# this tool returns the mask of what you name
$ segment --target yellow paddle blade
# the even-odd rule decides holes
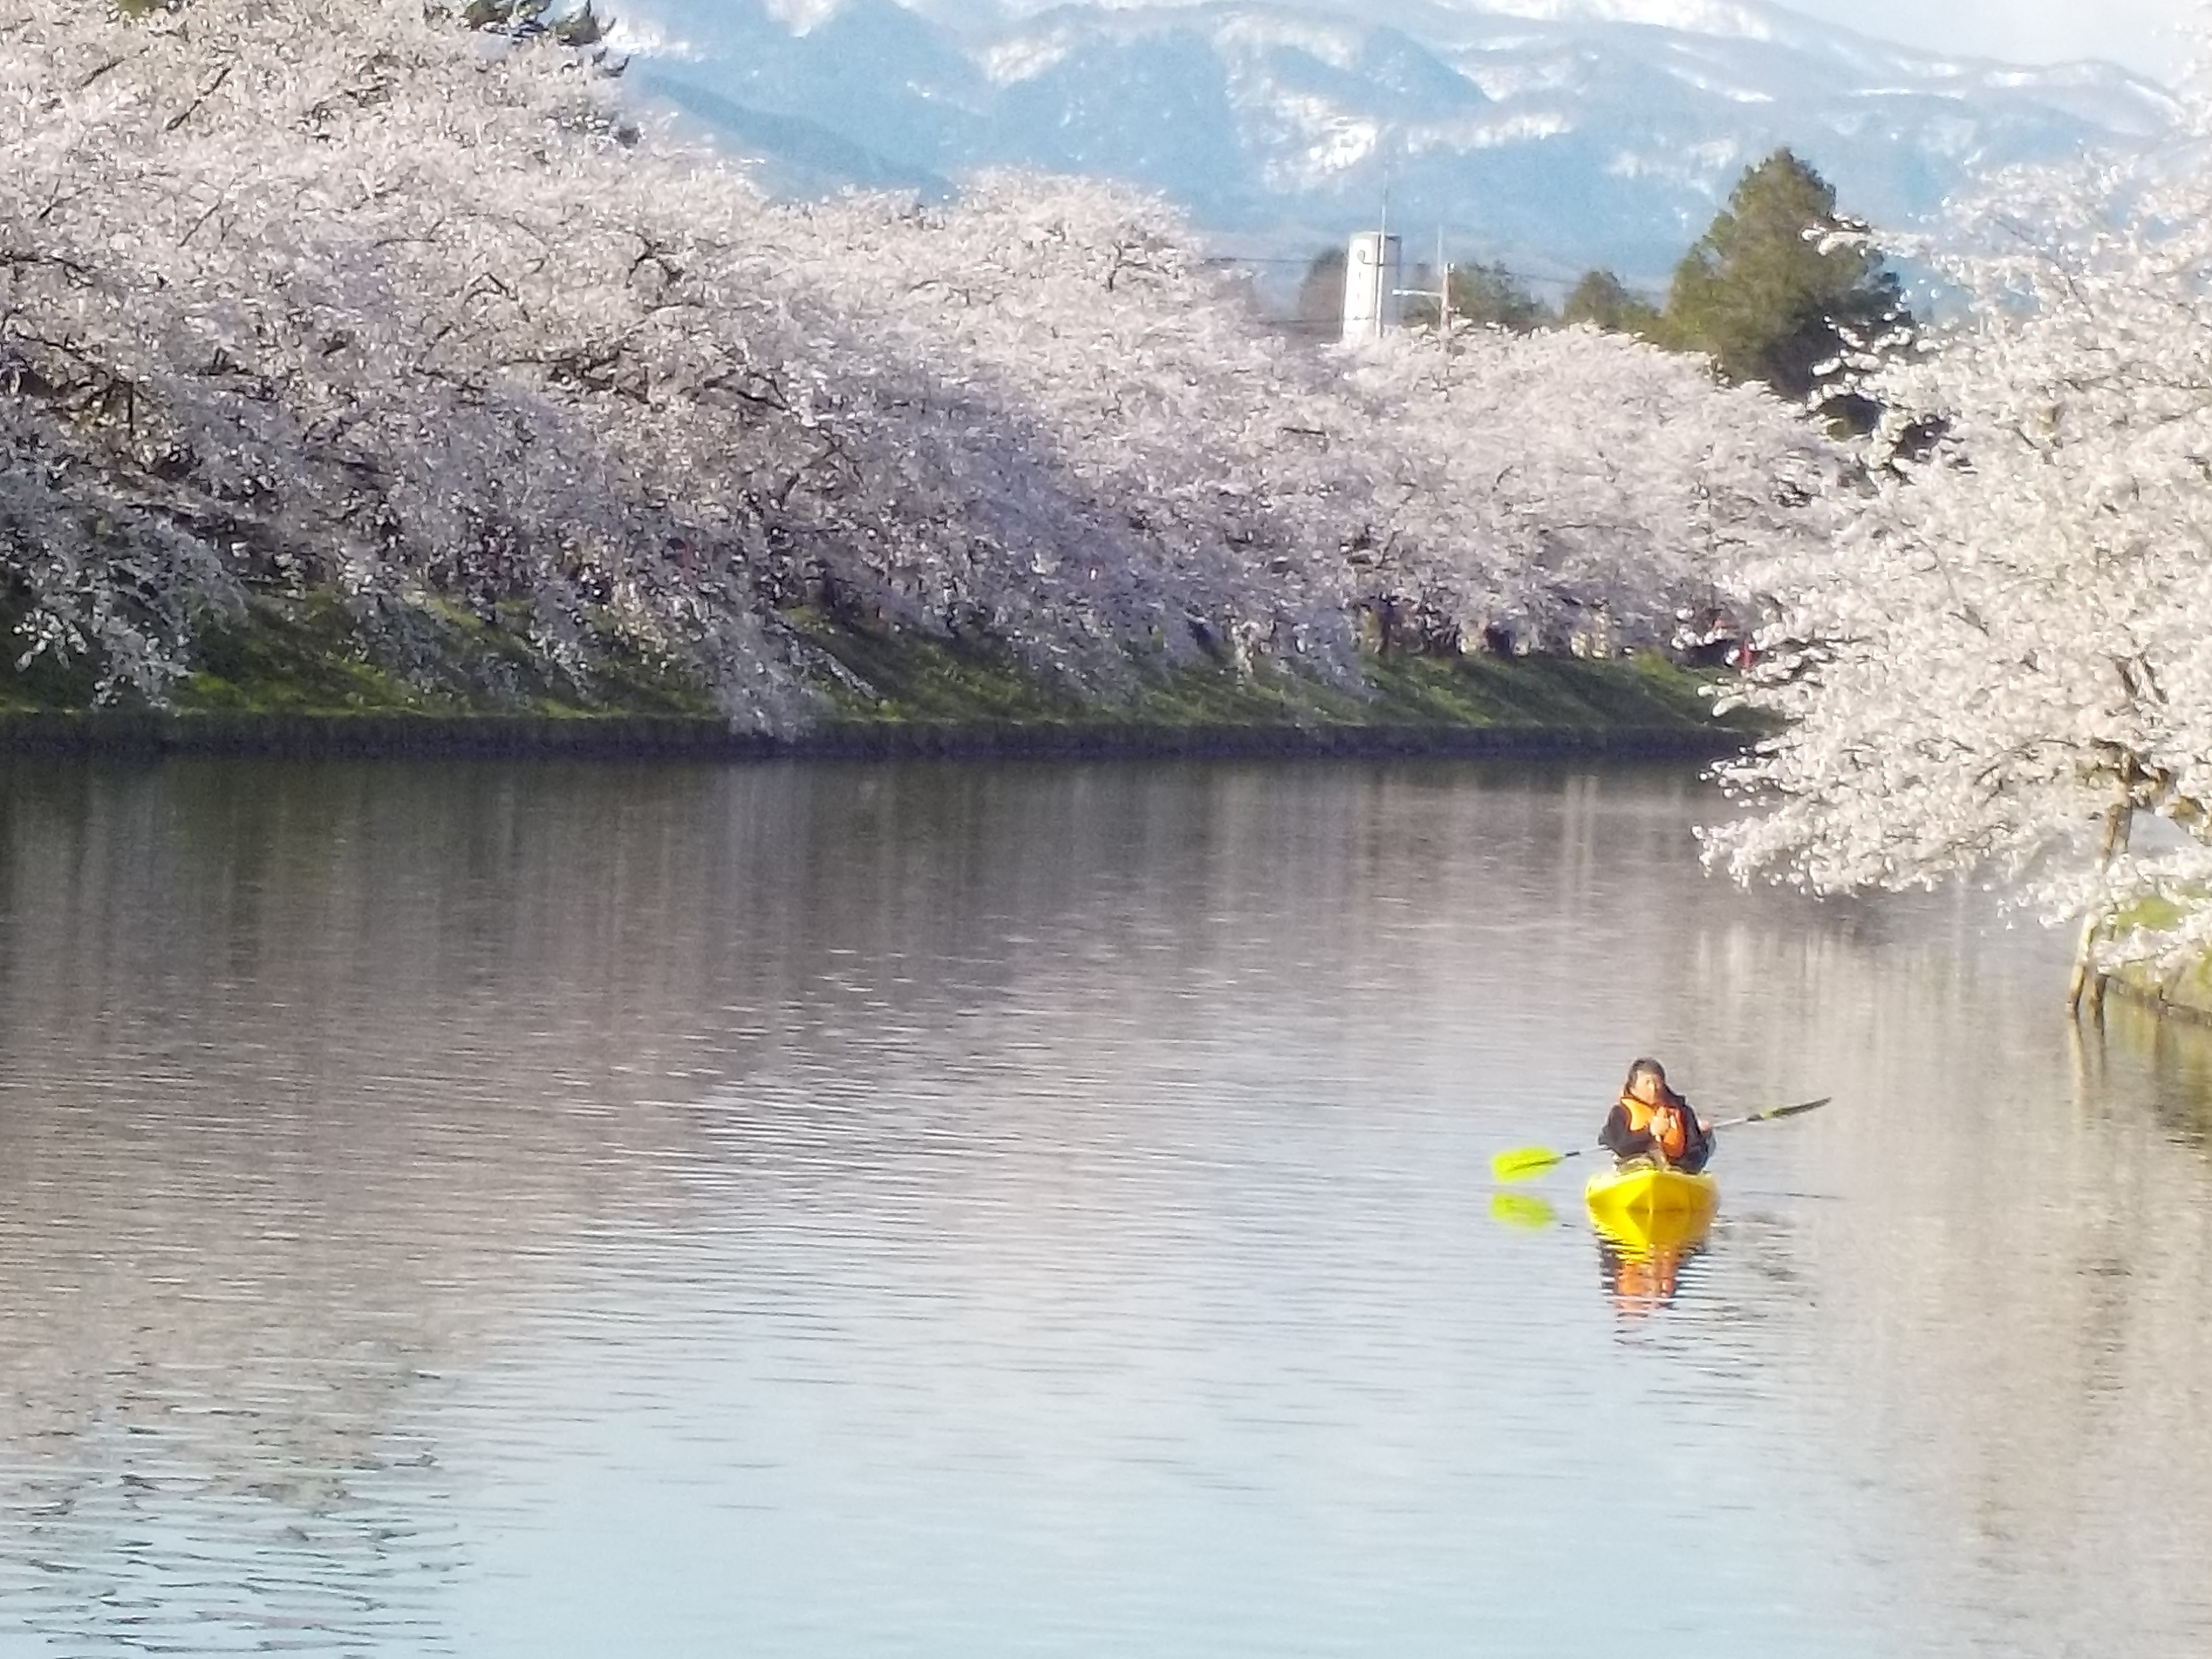
[[[1549,1226],[1557,1217],[1553,1206],[1541,1197],[1524,1193],[1498,1192],[1492,1196],[1491,1211],[1492,1218],[1500,1224],[1521,1229],[1537,1230]]]
[[[1570,1154],[1553,1149],[1532,1146],[1510,1150],[1495,1155],[1492,1161],[1493,1177],[1501,1182],[1512,1182],[1530,1178],[1548,1170],[1565,1159]]]

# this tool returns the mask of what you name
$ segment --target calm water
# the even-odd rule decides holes
[[[1711,803],[1686,775],[1441,767],[665,768],[15,763],[0,790],[0,1653],[564,1656],[1553,1656],[2177,1655],[2212,1646],[2212,1039],[2118,1014],[2101,1045],[2069,1042],[2061,947],[1953,900],[1841,909],[1731,890],[1698,874],[1687,832]],[[1492,1152],[1588,1139],[1631,1056],[1653,1050],[1709,1113],[1832,1093],[1829,1109],[1726,1139],[1721,1219],[1684,1259],[1637,1265],[1605,1255],[1579,1208],[1579,1161],[1548,1176],[1549,1225],[1492,1217]]]

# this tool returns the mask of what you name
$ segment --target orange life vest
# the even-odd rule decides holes
[[[1670,1163],[1683,1157],[1688,1149],[1689,1139],[1685,1104],[1671,1102],[1656,1106],[1649,1105],[1626,1093],[1619,1100],[1632,1133],[1649,1129]]]

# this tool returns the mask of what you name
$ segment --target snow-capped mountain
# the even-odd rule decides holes
[[[1388,211],[1418,246],[1441,229],[1455,257],[1495,258],[1534,275],[1563,277],[1600,264],[1658,284],[1747,164],[1787,143],[1835,183],[1847,208],[1882,223],[1922,219],[1978,169],[2148,138],[2172,118],[2172,100],[2156,85],[2095,62],[2038,69],[1934,57],[1814,21],[1764,0],[1198,0],[1049,6],[1006,0],[639,0],[622,9],[621,39],[638,50],[631,76],[760,163],[770,184],[800,191],[851,183],[937,191],[981,167],[1013,165],[1121,178],[1171,196],[1227,246],[1294,254],[1323,246]]]

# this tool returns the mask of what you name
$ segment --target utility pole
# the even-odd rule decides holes
[[[1376,256],[1378,272],[1387,268],[1387,252],[1389,246],[1389,186],[1386,180],[1383,187],[1376,241]],[[1384,307],[1379,302],[1376,307],[1373,337],[1379,340],[1384,333]]]
[[[1445,259],[1443,234],[1440,222],[1437,233],[1436,269],[1438,273],[1439,320],[1442,340],[1448,349],[1451,339],[1451,298],[1449,288],[1451,268]]]
[[[1451,338],[1452,303],[1449,288],[1451,268],[1445,261],[1443,230],[1439,224],[1437,234],[1434,270],[1438,286],[1435,290],[1412,288],[1394,289],[1393,293],[1399,297],[1431,299],[1437,301],[1440,337],[1448,348]]]

